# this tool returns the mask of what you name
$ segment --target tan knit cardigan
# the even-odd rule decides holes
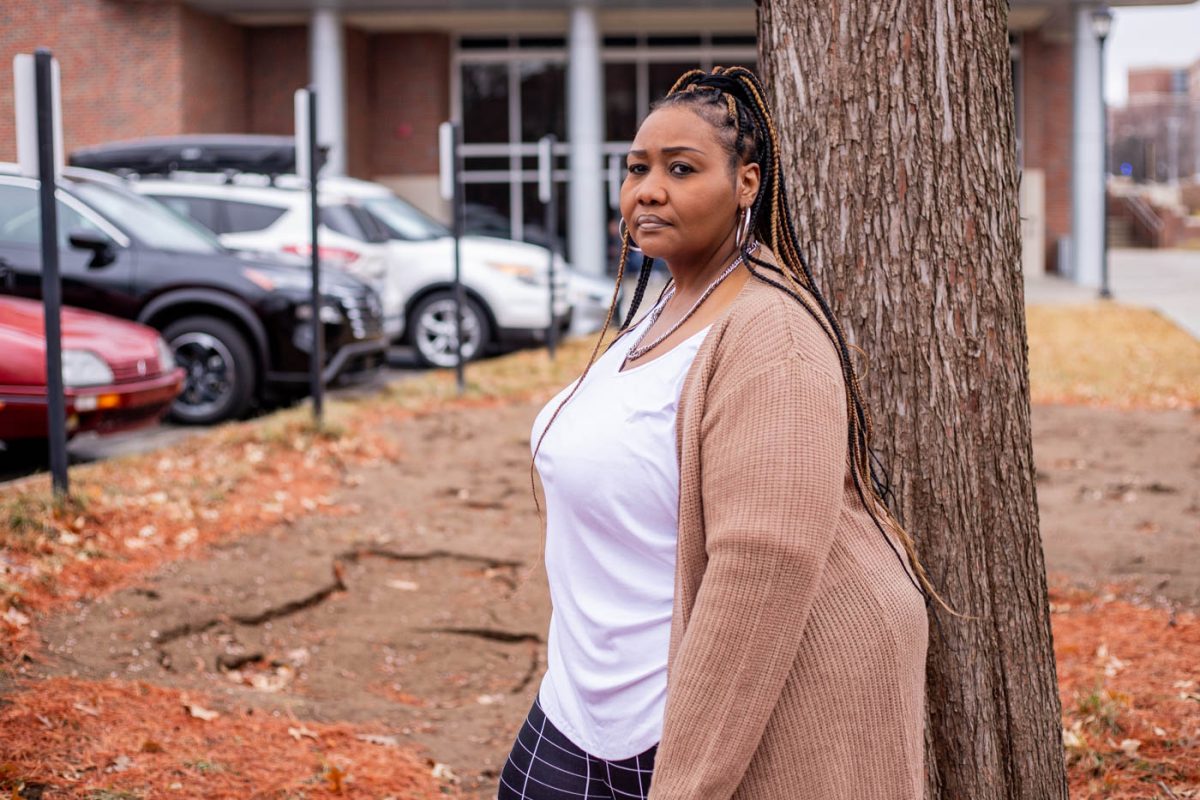
[[[713,324],[684,381],[677,419],[680,494],[677,567],[664,728],[651,785],[649,800],[917,800],[923,796],[924,695],[927,619],[924,602],[858,498],[848,472],[846,397],[839,359],[817,322],[794,300],[761,280],[751,277],[723,317]]]

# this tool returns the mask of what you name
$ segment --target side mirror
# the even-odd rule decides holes
[[[92,230],[76,230],[69,233],[68,240],[72,248],[92,251],[93,257],[87,268],[102,268],[112,263],[116,258],[116,252],[113,242],[102,233]]]

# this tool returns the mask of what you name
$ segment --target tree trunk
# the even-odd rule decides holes
[[[932,625],[928,664],[927,797],[942,800],[1067,798],[1060,711],[1035,493],[1017,194],[1018,188],[1006,2],[993,0],[760,0],[760,66],[772,95],[800,244],[849,338],[868,354],[859,364],[876,430],[873,444],[889,468],[899,517],[913,535],[935,586],[967,620],[940,613]]]

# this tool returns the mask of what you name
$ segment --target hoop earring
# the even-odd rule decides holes
[[[748,207],[744,209],[744,213],[739,215],[735,230],[735,245],[740,251],[747,240],[750,230],[752,208]]]

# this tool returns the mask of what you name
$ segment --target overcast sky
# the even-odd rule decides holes
[[[1129,8],[1115,8],[1113,26],[1106,44],[1106,97],[1111,104],[1124,105],[1127,94],[1127,82],[1126,73],[1129,67],[1154,66],[1182,67],[1190,64],[1200,58],[1200,1],[1188,5]]]

